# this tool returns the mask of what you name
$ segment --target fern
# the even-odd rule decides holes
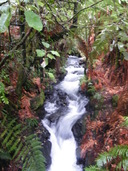
[[[123,171],[127,171],[128,165],[128,146],[126,145],[120,145],[118,146],[117,146],[113,148],[108,152],[101,153],[97,159],[96,160],[96,165],[94,166],[88,167],[90,168],[85,168],[85,171],[92,171],[98,169],[102,170],[106,165],[114,159],[116,159],[118,156],[120,159],[119,163],[116,163],[117,167],[117,169],[119,169],[123,168],[125,170]]]
[[[26,136],[24,136],[24,131],[28,128],[26,127],[23,128],[22,125],[17,123],[16,119],[12,119],[8,124],[8,122],[6,118],[4,118],[0,125],[0,130],[2,130],[0,137],[0,140],[2,148],[0,150],[0,158],[5,159],[14,160],[14,161],[22,166],[22,171],[44,171],[45,169],[44,160],[45,162],[43,155],[41,151],[42,146],[40,145],[42,144],[37,136],[34,134]]]
[[[128,161],[128,146],[126,145],[119,146],[121,145],[117,146],[113,148],[108,152],[103,152],[105,153],[100,154],[96,161],[97,165],[100,167],[102,167],[113,159],[117,158],[118,156],[122,159],[127,158]],[[122,164],[123,166],[123,163]]]
[[[0,80],[0,101],[4,103],[5,104],[9,104],[9,102],[6,96],[5,95],[5,86]]]
[[[126,127],[128,127],[128,117],[124,117],[125,120],[122,125]]]
[[[2,150],[4,149],[0,149],[0,159],[9,160],[11,160],[11,156],[8,152],[4,151]]]
[[[106,171],[102,169],[97,167],[98,166],[90,166],[89,168],[85,168],[85,171]]]

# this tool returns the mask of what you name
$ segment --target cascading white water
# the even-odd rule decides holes
[[[62,81],[54,87],[56,91],[58,90],[64,92],[65,92],[66,95],[67,105],[65,105],[66,110],[61,110],[60,114],[59,112],[60,110],[60,106],[58,106],[56,98],[54,98],[54,100],[47,99],[45,103],[45,110],[47,113],[45,118],[42,122],[45,127],[46,127],[50,134],[50,140],[52,144],[51,154],[52,162],[52,163],[48,171],[82,171],[82,167],[81,166],[76,164],[76,151],[77,145],[74,138],[72,131],[72,128],[78,119],[82,117],[82,115],[86,113],[86,111],[85,107],[88,102],[87,98],[81,95],[79,91],[80,83],[79,85],[80,79],[84,74],[84,68],[81,66],[79,64],[80,59],[76,57],[72,56],[70,56],[67,61],[66,70],[67,70],[67,74],[64,79],[63,81]],[[55,117],[56,118],[52,121],[48,118],[50,117]]]

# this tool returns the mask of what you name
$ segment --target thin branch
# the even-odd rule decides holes
[[[0,64],[0,68],[4,65],[7,59],[9,59],[9,58],[13,52],[19,48],[26,40],[27,38],[30,34],[32,30],[32,28],[29,29],[29,30],[21,40],[9,53],[10,54],[6,56],[1,60]]]
[[[65,30],[65,27],[61,24],[59,23],[56,17],[53,12],[52,8],[51,7],[46,0],[44,0],[46,4],[47,4],[49,8],[52,13],[52,15],[54,18],[56,23],[59,25]]]
[[[105,0],[101,0],[91,5],[80,10],[71,18],[66,22],[69,22],[73,19],[80,13],[83,11],[96,5]]]
[[[9,2],[8,1],[4,1],[6,2],[0,3],[0,7],[1,6],[5,4]]]

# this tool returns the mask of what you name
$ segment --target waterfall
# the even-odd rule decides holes
[[[73,56],[69,56],[69,57],[66,64],[66,68],[67,74],[64,79],[64,80],[54,86],[53,95],[46,100],[44,107],[46,112],[46,116],[42,121],[43,124],[49,132],[50,134],[50,140],[52,144],[51,155],[52,163],[48,171],[82,171],[82,166],[75,164],[77,163],[76,154],[77,143],[76,143],[72,132],[72,128],[76,121],[82,117],[82,115],[86,113],[86,109],[85,107],[88,102],[88,100],[85,96],[80,93],[80,78],[82,78],[84,74],[84,68],[79,64],[81,59]]]

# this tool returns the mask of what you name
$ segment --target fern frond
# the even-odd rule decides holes
[[[19,138],[17,139],[16,140],[14,144],[13,144],[9,151],[10,152],[15,151],[18,145],[18,143],[22,140]]]
[[[2,143],[2,145],[6,144],[11,136],[13,132],[13,130],[10,130],[7,135],[6,137]]]
[[[121,170],[123,168],[124,171],[127,171],[128,165],[128,158],[123,160],[122,160],[118,163],[117,168],[119,170]]]
[[[8,131],[11,130],[12,126],[15,122],[16,119],[13,119],[6,127],[6,128],[2,134],[1,134],[0,138],[3,138]],[[3,121],[2,124],[3,126]],[[4,121],[4,123],[5,123],[5,122]],[[5,126],[5,125],[4,124],[4,126]]]
[[[91,166],[87,168],[85,168],[85,171],[106,171],[102,169],[97,167],[98,166]]]
[[[124,117],[125,120],[122,125],[126,127],[128,127],[128,117]]]
[[[110,161],[112,160],[113,156],[112,157],[111,153],[104,152],[103,154],[102,152],[96,160],[97,165],[98,167],[102,167]]]
[[[7,153],[2,151],[0,151],[0,157],[2,157],[7,158],[11,160],[12,159],[17,163],[21,164],[22,168],[23,171],[29,171],[27,170],[34,171],[44,171],[45,169],[44,160],[45,162],[45,160],[41,151],[42,146],[41,146],[42,144],[39,139],[35,134],[27,135],[29,136],[24,136],[24,133],[23,133],[26,128],[27,127],[22,128],[22,125],[17,123],[16,119],[11,120],[10,122],[6,119],[5,119],[1,122],[0,127],[0,129],[3,131],[0,136],[1,146],[2,144],[2,149],[6,149]]]
[[[11,155],[7,152],[6,152],[1,149],[0,150],[0,159],[9,160],[11,160]]]
[[[22,142],[20,142],[20,143],[14,154],[12,159],[14,159],[18,154],[23,146]],[[11,149],[10,148],[10,150],[11,150]]]
[[[27,156],[25,160],[26,160],[23,166],[24,169],[22,170],[25,171],[26,169],[26,165],[27,167],[27,169],[33,171],[43,171],[45,170],[44,161],[45,161],[41,151],[40,152],[41,147],[41,143],[37,137],[35,136],[37,135],[33,135],[33,134],[29,136],[26,139],[26,143],[30,148]]]
[[[127,145],[123,145],[121,146],[116,146],[109,151],[110,152],[105,152],[99,155],[99,156],[96,161],[98,167],[102,167],[113,159],[117,158],[118,155],[121,159],[126,158],[126,157],[128,154],[128,146]]]
[[[20,152],[15,161],[18,162],[20,160],[21,160],[22,157],[27,149],[27,146],[23,146],[23,147]],[[13,156],[13,158],[14,158],[14,157]]]

